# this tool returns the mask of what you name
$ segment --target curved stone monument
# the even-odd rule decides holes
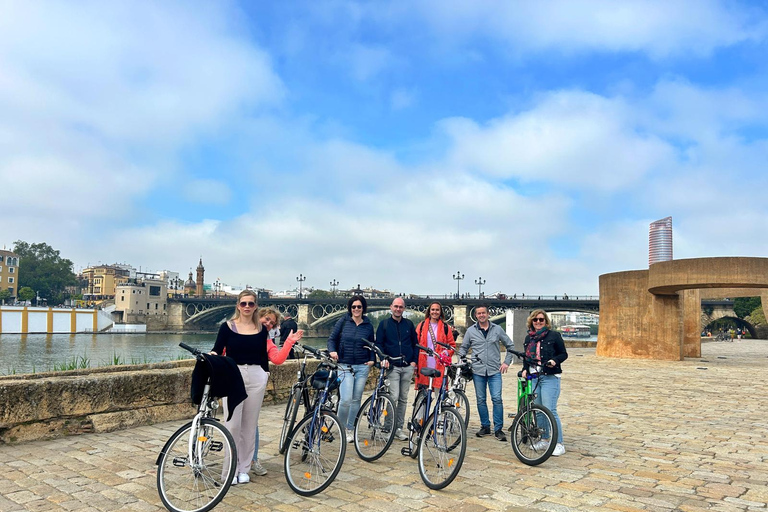
[[[672,260],[656,263],[645,270],[619,272],[601,275],[599,279],[600,303],[600,325],[597,348],[597,356],[677,360],[681,360],[685,357],[701,357],[700,325],[702,288],[708,297],[715,293],[712,289],[726,289],[722,296],[734,296],[732,289],[744,290],[739,295],[762,296],[763,310],[768,314],[768,258],[729,257]]]

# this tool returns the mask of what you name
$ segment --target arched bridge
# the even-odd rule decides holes
[[[474,308],[481,304],[487,304],[490,310],[491,320],[497,322],[504,319],[507,310],[514,309],[530,310],[540,308],[550,311],[563,311],[599,313],[599,302],[596,296],[567,297],[559,296],[537,296],[532,298],[494,299],[436,299],[424,297],[412,298],[404,298],[407,310],[425,313],[430,304],[436,300],[442,304],[446,318],[459,329],[465,328],[475,322]],[[259,299],[259,307],[272,307],[282,314],[290,313],[302,327],[318,328],[331,325],[346,312],[347,298],[305,299],[285,298]],[[169,309],[169,315],[179,315],[174,323],[190,329],[213,327],[233,314],[236,303],[234,298],[171,298],[168,303],[173,304]],[[368,304],[368,312],[388,310],[393,299],[388,297],[380,299],[366,299]]]

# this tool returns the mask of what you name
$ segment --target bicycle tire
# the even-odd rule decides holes
[[[295,425],[297,415],[302,399],[302,391],[301,387],[295,386],[293,389],[286,406],[280,437],[278,448],[279,454],[284,454],[290,440],[290,434]]]
[[[452,402],[453,406],[457,412],[463,419],[465,427],[468,427],[469,423],[470,413],[470,409],[468,397],[466,396],[465,392],[459,389],[455,389],[451,392],[453,393]]]
[[[555,448],[558,435],[558,428],[554,416],[548,408],[537,404],[533,404],[519,410],[512,423],[511,436],[512,449],[520,461],[530,466],[536,466],[546,461],[552,454]]]
[[[359,457],[366,462],[371,462],[380,458],[390,448],[395,436],[395,429],[394,424],[396,413],[394,404],[390,398],[381,392],[369,397],[362,405],[355,420],[354,433],[354,446]]]
[[[346,431],[337,416],[332,411],[322,410],[316,416],[313,412],[305,416],[296,426],[291,434],[291,438],[284,457],[284,466],[286,481],[293,491],[302,496],[312,496],[324,490],[331,484],[338,474],[343,463],[346,451]]]
[[[418,459],[419,472],[423,482],[431,489],[436,490],[442,489],[449,485],[457,476],[461,468],[466,452],[467,440],[466,427],[461,416],[452,407],[440,410],[436,421],[433,413],[429,418],[420,438]]]
[[[425,389],[420,389],[417,393],[416,397],[414,401],[412,416],[409,429],[409,444],[410,456],[412,459],[416,459],[418,455],[420,435],[425,421],[426,421],[427,412],[425,408],[426,394]]]
[[[191,432],[193,422],[188,423],[180,428],[170,437],[158,459],[157,480],[158,493],[164,506],[171,512],[207,512],[217,505],[224,497],[230,488],[236,470],[237,454],[234,441],[229,431],[217,421],[212,419],[201,419],[196,433]],[[200,467],[191,467],[189,459],[189,441],[191,434],[196,441],[193,448],[202,454]]]

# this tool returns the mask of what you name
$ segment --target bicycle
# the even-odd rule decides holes
[[[332,392],[339,386],[338,366],[329,356],[327,351],[303,347],[322,360],[314,374],[304,381],[306,386],[311,386],[315,392],[309,412],[302,418],[289,435],[288,444],[284,456],[284,469],[287,482],[293,491],[302,496],[312,496],[326,489],[333,481],[340,471],[346,452],[346,430],[334,412],[336,406]]]
[[[518,372],[518,408],[510,428],[512,449],[519,460],[524,463],[531,466],[539,465],[548,459],[555,449],[558,435],[558,429],[556,421],[550,410],[544,406],[534,403],[540,384],[539,373],[531,370],[540,365],[540,361],[527,357],[524,353],[510,350],[511,353],[529,363],[531,369],[525,378],[521,376],[523,371]]]
[[[289,435],[294,428],[300,405],[304,404],[304,417],[310,412],[310,395],[309,391],[310,387],[307,382],[306,366],[308,356],[311,352],[317,359],[321,358],[319,350],[308,346],[304,346],[297,343],[293,347],[304,352],[304,356],[297,371],[297,380],[292,386],[284,415],[278,447],[279,454],[284,454],[288,446]],[[335,406],[333,411],[336,412]]]
[[[411,421],[408,425],[409,431],[409,447],[403,448],[400,453],[418,458],[419,473],[424,483],[430,488],[436,490],[444,488],[454,480],[460,470],[466,453],[467,439],[464,421],[447,396],[446,379],[441,379],[441,384],[434,399],[432,387],[433,379],[441,377],[441,372],[432,368],[421,368],[420,373],[429,378],[429,385],[417,394]],[[418,349],[426,351],[430,355],[440,359],[446,367],[450,362],[448,354],[443,357],[427,347],[416,345]],[[451,350],[455,350],[450,345],[436,342]],[[417,448],[413,450],[414,442]]]
[[[219,401],[210,395],[211,381],[210,375],[205,383],[198,412],[190,422],[180,428],[167,440],[156,461],[158,493],[164,506],[171,512],[205,512],[210,510],[222,500],[228,491],[235,476],[237,454],[234,440],[229,432],[215,417],[215,413],[219,407]],[[197,360],[210,364],[209,358],[222,357],[210,355],[180,342],[181,347],[195,355]]]
[[[449,391],[448,395],[457,411],[464,421],[465,427],[469,425],[470,408],[468,398],[466,394],[466,384],[468,380],[472,379],[472,368],[469,358],[465,357],[458,362],[446,367],[446,376],[449,381],[447,387]]]
[[[381,457],[390,448],[395,436],[395,429],[396,411],[394,403],[389,395],[389,382],[385,375],[389,373],[379,366],[380,370],[378,379],[372,395],[364,401],[355,418],[354,435],[354,446],[359,457],[366,462],[372,462]],[[363,338],[362,341],[367,348],[375,353],[379,361],[387,360],[391,362],[402,360],[402,357],[392,358],[383,353],[373,342]]]

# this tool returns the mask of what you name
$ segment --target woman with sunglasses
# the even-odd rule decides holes
[[[529,332],[525,339],[524,344],[526,356],[541,361],[541,366],[534,368],[524,361],[522,376],[526,377],[529,372],[539,372],[539,390],[535,402],[548,408],[552,413],[556,421],[558,429],[558,435],[556,447],[552,455],[559,456],[565,453],[563,442],[563,431],[561,421],[557,412],[557,404],[560,393],[560,386],[562,370],[561,365],[568,357],[564,342],[560,333],[551,329],[550,319],[545,311],[541,309],[535,309],[527,319],[527,325]]]
[[[211,354],[217,355],[225,353],[236,362],[245,386],[247,398],[236,407],[230,419],[223,423],[233,436],[237,451],[236,477],[232,480],[233,485],[246,483],[250,481],[248,473],[254,453],[256,429],[269,375],[269,363],[283,364],[293,344],[301,339],[304,332],[300,330],[290,334],[283,348],[279,350],[268,338],[268,328],[259,321],[257,314],[257,300],[254,290],[244,290],[238,296],[236,310],[232,318],[221,325]],[[223,409],[227,410],[226,398],[224,398]]]
[[[370,369],[374,362],[373,352],[364,345],[362,338],[374,342],[374,332],[372,324],[364,313],[367,311],[367,303],[364,297],[360,295],[355,295],[350,298],[347,305],[348,312],[336,323],[328,340],[327,345],[330,357],[339,362],[339,374],[341,381],[339,388],[339,400],[338,416],[341,423],[345,425],[347,442],[354,442],[354,423],[361,404],[362,396]]]

